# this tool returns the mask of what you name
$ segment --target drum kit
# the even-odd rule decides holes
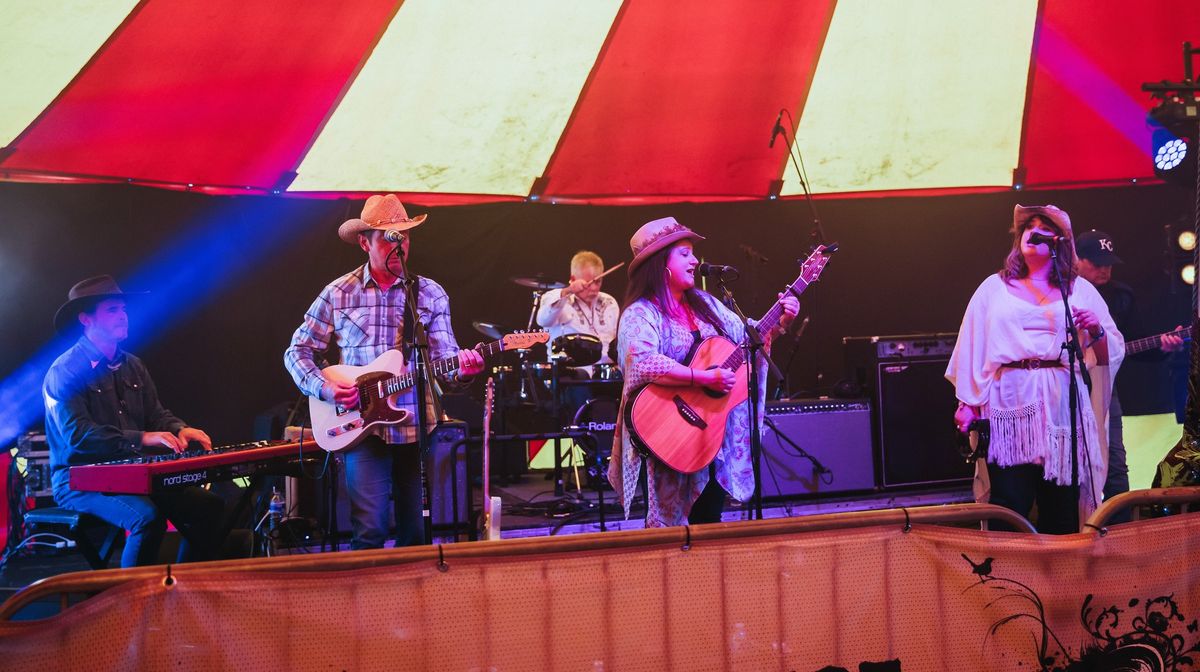
[[[496,382],[496,403],[501,431],[509,431],[504,426],[506,417],[536,417],[532,422],[539,431],[566,429],[584,429],[593,433],[596,440],[595,448],[581,445],[590,484],[598,488],[603,481],[603,466],[610,452],[622,382],[620,367],[610,363],[601,363],[604,354],[602,340],[591,334],[574,333],[561,335],[551,341],[546,357],[535,351],[521,351],[516,363],[492,367],[491,373]],[[512,277],[511,282],[532,291],[532,304],[525,329],[534,329],[542,298],[547,291],[564,288],[566,284],[538,275],[530,277]],[[494,322],[474,321],[473,328],[491,341],[516,330]],[[615,359],[615,341],[610,347],[609,362]],[[555,464],[555,472],[559,471],[561,465]]]

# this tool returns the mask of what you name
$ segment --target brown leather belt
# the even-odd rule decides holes
[[[1065,365],[1059,360],[1024,359],[1024,360],[1003,363],[1000,367],[1007,368],[1016,368],[1030,370],[1044,368],[1059,368]]]

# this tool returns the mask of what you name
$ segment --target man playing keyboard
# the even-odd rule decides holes
[[[153,382],[143,361],[119,347],[128,336],[127,295],[110,276],[99,276],[78,282],[69,292],[67,301],[56,313],[54,323],[59,333],[81,333],[76,343],[51,365],[43,385],[53,493],[59,507],[90,514],[129,531],[120,563],[123,568],[156,563],[168,520],[183,534],[177,562],[212,559],[220,546],[224,503],[220,497],[196,486],[148,496],[73,491],[69,486],[69,466],[133,458],[153,450],[183,452],[192,441],[211,451],[211,440],[205,432],[189,426],[161,405]]]

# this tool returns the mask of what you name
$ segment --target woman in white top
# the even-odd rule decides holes
[[[1062,347],[1067,337],[1059,277],[1066,283],[1081,345],[1095,353],[1095,365],[1108,365],[1113,376],[1124,355],[1124,342],[1095,286],[1076,275],[1071,223],[1067,213],[1052,205],[1014,208],[1012,248],[1000,272],[989,277],[977,288],[966,310],[946,376],[954,385],[959,403],[954,422],[960,431],[966,431],[973,420],[983,418],[990,423],[990,444],[987,457],[987,472],[991,485],[990,501],[1028,517],[1035,501],[1038,505],[1038,531],[1060,535],[1078,531],[1081,518],[1098,505],[1105,479],[1106,452],[1086,386],[1079,374],[1078,427],[1078,494],[1073,487],[1067,357]],[[1033,233],[1061,237],[1061,242],[1031,244],[1029,238]],[[1049,245],[1056,245],[1058,273],[1054,269]],[[1111,376],[1097,378],[1097,386],[1108,386]],[[1107,398],[1111,389],[1093,390]]]

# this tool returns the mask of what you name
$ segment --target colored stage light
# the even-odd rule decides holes
[[[1177,245],[1184,251],[1193,251],[1196,246],[1197,238],[1195,233],[1191,231],[1181,231],[1177,238]]]
[[[1176,138],[1168,141],[1157,148],[1155,155],[1154,164],[1157,171],[1168,171],[1177,167],[1187,157],[1187,144],[1184,139]]]
[[[1180,269],[1180,276],[1183,281],[1184,282],[1189,285],[1194,285],[1195,281],[1196,269],[1194,264],[1187,264]]]

